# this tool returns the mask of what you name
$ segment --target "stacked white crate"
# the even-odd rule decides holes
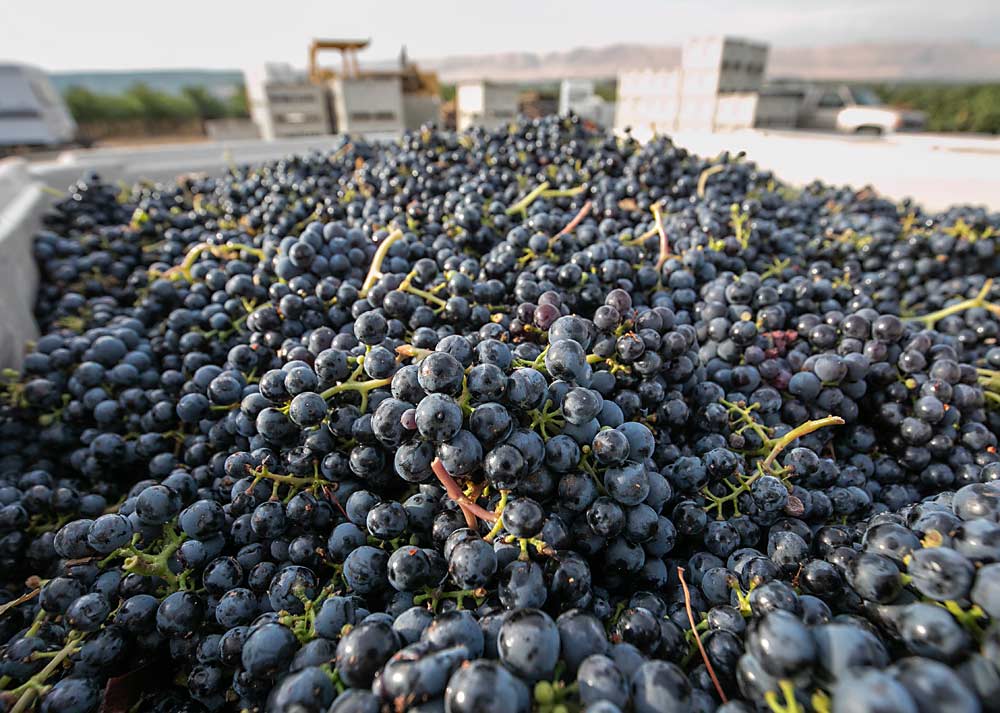
[[[269,64],[261,69],[248,70],[245,75],[248,98],[252,118],[259,128],[261,137],[270,140],[328,134],[332,132],[326,90],[322,87],[311,84],[302,72],[295,71],[289,65]]]
[[[362,76],[355,77],[337,77],[331,81],[330,86],[332,90],[336,132],[363,135],[391,132],[400,133],[403,129],[404,114],[401,81],[397,76]]]
[[[439,95],[426,93],[402,93],[404,127],[408,130],[415,130],[426,124],[437,124],[440,118],[441,102]]]
[[[518,111],[518,103],[520,92],[516,85],[485,81],[460,82],[456,91],[457,117],[456,123],[459,131],[474,127],[480,127],[492,130],[506,125],[516,118]]]
[[[680,103],[680,92],[681,82],[679,70],[641,70],[629,72],[625,72],[619,75],[614,127],[617,132],[629,127],[637,138],[644,139],[656,132],[671,132],[676,129]]]
[[[691,38],[683,45],[681,69],[681,106],[678,118],[678,130],[710,131],[753,127],[756,95],[762,86],[768,51],[766,45],[730,37]]]

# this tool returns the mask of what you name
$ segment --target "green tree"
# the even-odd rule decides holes
[[[185,86],[181,91],[181,95],[194,106],[198,117],[203,120],[219,119],[227,115],[227,106],[221,99],[210,92],[203,86]]]
[[[918,110],[926,114],[928,131],[959,132],[1000,133],[1000,84],[901,83],[877,85],[873,88],[887,104]]]
[[[247,94],[245,85],[239,84],[234,88],[234,92],[228,99],[226,103],[226,116],[237,118],[246,118],[250,116]]]
[[[613,102],[616,100],[617,90],[617,82],[614,80],[603,80],[595,83],[595,93],[606,101]]]
[[[64,97],[71,114],[77,122],[82,123],[132,120],[142,117],[142,106],[133,98],[120,95],[99,94],[82,87],[74,86],[66,90]]]
[[[148,121],[178,120],[191,119],[198,117],[197,109],[193,102],[186,97],[179,97],[155,90],[143,83],[137,83],[129,88],[125,93],[125,97],[138,103],[141,108],[141,117]]]

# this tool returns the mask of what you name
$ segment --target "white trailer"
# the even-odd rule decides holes
[[[76,137],[77,126],[61,97],[45,73],[37,67],[20,64],[0,64],[0,147],[52,147],[72,143]]]
[[[753,127],[763,129],[794,129],[798,124],[803,96],[803,92],[791,87],[784,87],[777,85],[765,85],[758,95]]]
[[[517,116],[518,110],[519,88],[514,85],[483,81],[461,82],[456,89],[457,117],[457,129],[461,131],[474,127],[482,127],[491,130],[505,126]]]

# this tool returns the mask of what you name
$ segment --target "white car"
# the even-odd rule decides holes
[[[0,64],[0,147],[55,147],[71,143],[75,138],[77,127],[61,97],[45,73],[37,67],[19,64]]]
[[[873,91],[862,88],[853,88],[846,85],[811,87],[805,92],[799,113],[798,124],[801,128],[832,130],[848,133],[880,135],[900,131],[918,131],[925,127],[925,115],[921,112],[899,109],[884,105]]]

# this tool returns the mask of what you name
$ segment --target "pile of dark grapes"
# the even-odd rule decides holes
[[[88,175],[54,206],[37,238],[39,339],[28,347],[20,372],[4,372],[0,432],[0,708],[5,712],[312,713],[702,713],[986,713],[1000,710],[1000,285],[1000,214],[963,206],[936,215],[862,191],[816,184],[793,190],[739,155],[697,158],[662,137],[645,144],[592,131],[571,116],[458,135],[424,129],[390,145],[346,140],[338,151],[234,168],[222,178],[186,176],[172,184],[114,187]]]

